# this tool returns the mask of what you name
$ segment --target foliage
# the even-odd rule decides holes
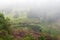
[[[5,23],[6,25],[4,15],[2,14],[0,14],[0,30],[5,29],[6,29]]]
[[[42,28],[44,26],[45,28],[43,29],[45,29],[47,25],[43,25],[42,27],[40,23],[39,20],[34,19],[36,18],[32,19],[28,19],[30,18],[24,19],[20,19],[14,20],[16,19],[12,20],[7,17],[6,19],[2,13],[0,13],[0,40],[54,40],[55,38],[58,39],[58,38],[54,36],[55,37],[50,36],[53,35],[55,31],[53,29],[49,30],[46,31],[48,32],[42,32]],[[50,33],[51,31],[51,34],[48,33]],[[14,29],[14,27],[15,27],[15,28]],[[48,29],[49,29],[49,28],[48,27]],[[11,31],[11,29],[12,29],[12,30]],[[52,31],[52,30],[53,30],[54,31]],[[57,31],[56,30],[56,32],[57,32]],[[49,34],[49,35],[48,36],[48,34]]]

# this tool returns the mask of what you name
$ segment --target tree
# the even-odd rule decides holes
[[[6,21],[3,14],[1,12],[0,15],[0,30],[5,29],[6,29],[6,24],[5,26],[6,22],[5,24]]]
[[[9,31],[7,25],[8,27],[8,23],[7,18],[6,20],[4,16],[1,12],[0,14],[0,33],[2,33],[3,36],[5,36],[4,39],[5,40],[9,40],[9,36],[8,38],[9,34],[8,33]],[[1,37],[0,38],[2,37],[1,34],[0,35]],[[4,34],[4,35],[3,35],[3,34]]]

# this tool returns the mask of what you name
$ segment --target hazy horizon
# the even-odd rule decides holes
[[[37,17],[38,15],[40,16],[40,14],[46,14],[48,16],[50,15],[50,16],[56,15],[57,14],[57,15],[60,14],[60,11],[59,10],[60,10],[60,0],[0,0],[0,12],[2,9],[3,11],[7,11],[7,12],[10,11],[10,12],[14,11],[14,10],[18,12],[21,11],[21,10],[24,11],[25,10],[27,12],[29,11],[30,12],[32,10],[32,11],[35,16],[37,14]],[[34,13],[34,12],[38,12],[38,13]],[[30,14],[32,14],[31,12]],[[36,11],[39,10],[39,11]],[[20,14],[20,13],[19,13]],[[58,13],[58,14],[57,13]]]

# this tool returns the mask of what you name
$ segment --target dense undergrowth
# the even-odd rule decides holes
[[[51,31],[43,31],[44,29],[42,29],[43,26],[42,27],[40,22],[38,18],[36,20],[34,17],[33,19],[29,19],[29,18],[27,19],[25,18],[25,19],[14,19],[14,20],[12,20],[8,18],[5,18],[3,14],[0,14],[0,40],[60,40],[60,36],[59,35],[54,35],[54,33],[51,33]],[[53,30],[52,31],[53,31]]]

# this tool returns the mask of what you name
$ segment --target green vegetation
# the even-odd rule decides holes
[[[8,17],[5,18],[4,15],[2,13],[0,13],[0,40],[60,40],[59,38],[60,38],[60,36],[57,35],[58,33],[56,33],[57,32],[55,29],[49,29],[49,28],[52,28],[50,27],[48,28],[48,29],[46,29],[46,26],[50,26],[45,24],[41,22],[40,22],[40,19],[37,18],[31,18],[30,20],[29,18],[23,18],[23,19],[22,18],[15,19],[15,18],[14,19],[9,19]],[[55,31],[56,31],[56,32]],[[59,35],[60,35],[60,34]]]

